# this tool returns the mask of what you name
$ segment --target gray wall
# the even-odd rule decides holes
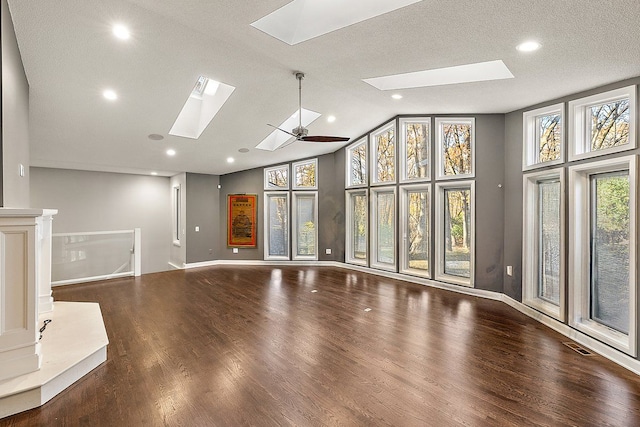
[[[236,260],[262,260],[264,252],[263,249],[264,236],[263,221],[264,217],[263,178],[263,167],[220,176],[220,204],[219,231],[220,239],[218,248],[219,250],[219,259]],[[226,210],[227,198],[228,194],[239,194],[237,193],[256,194],[258,202],[256,223],[257,237],[257,248],[239,248],[237,254],[232,253],[232,248],[227,248],[227,214]]]
[[[505,116],[505,182],[504,245],[505,256],[504,265],[513,265],[513,276],[509,277],[504,272],[504,293],[517,300],[522,302],[522,249],[523,205],[523,176],[522,167],[523,145],[523,123],[522,116],[523,112],[562,102],[567,103],[572,100],[627,86],[640,84],[640,77],[638,77],[564,97],[555,99],[512,112]],[[567,149],[568,141],[568,117],[565,116],[565,125],[563,130],[565,139],[565,149]],[[634,154],[640,154],[640,149],[615,154],[606,157],[613,157]],[[577,164],[594,160],[592,159],[570,163]],[[568,223],[571,219],[567,217],[565,227],[568,231]],[[565,193],[565,204],[568,204],[568,195]],[[565,266],[569,258],[565,254]],[[570,164],[566,162],[563,166],[567,167]],[[568,108],[565,104],[565,114]]]
[[[475,252],[475,288],[503,292],[503,272],[504,200],[505,195],[503,154],[505,142],[504,131],[504,115],[476,115],[475,146],[476,164],[476,193],[475,197],[476,209],[475,233],[476,237]]]
[[[264,259],[264,167],[220,176],[221,189],[220,194],[220,234],[219,259],[260,260]],[[344,154],[340,152],[318,156],[318,260],[344,260]],[[233,254],[231,248],[227,248],[226,239],[227,215],[226,211],[227,195],[237,193],[258,194],[257,226],[258,234],[257,248],[239,248],[239,254]],[[331,255],[324,254],[327,248],[333,249]]]
[[[59,213],[53,219],[53,233],[69,232],[107,231],[138,228],[142,228],[142,272],[147,273],[167,270],[171,232],[170,211],[170,187],[168,178],[136,175],[43,168],[33,167],[31,171],[31,198],[33,207],[58,209]]]
[[[325,261],[344,261],[344,206],[345,202],[344,185],[344,165],[336,161],[336,153],[318,156],[318,259]],[[331,248],[332,253],[327,255],[325,249]]]
[[[2,117],[0,147],[0,167],[2,171],[0,185],[0,206],[9,207],[29,207],[29,150],[28,127],[28,113],[29,89],[16,39],[12,21],[6,0],[1,0],[1,7],[2,83],[1,87],[2,97]],[[24,166],[25,177],[21,177],[19,173],[20,165]]]
[[[220,177],[215,175],[209,175],[186,173],[186,200],[187,204],[186,211],[186,239],[188,243],[186,250],[186,263],[194,263],[215,260],[219,258],[220,246],[220,214],[224,212],[224,205],[221,201],[219,188]],[[199,231],[194,231],[197,226]]]

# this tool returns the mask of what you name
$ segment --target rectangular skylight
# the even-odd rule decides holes
[[[445,85],[473,82],[515,78],[502,60],[491,61],[471,64],[428,70],[364,79],[362,80],[380,90],[390,90]]]
[[[274,151],[289,141],[295,139],[291,135],[276,129],[267,136],[267,137],[256,146],[256,148],[268,151]],[[298,110],[297,110],[278,127],[290,132],[299,125]],[[302,125],[306,127],[318,118],[322,114],[302,108]]]
[[[176,120],[169,132],[172,135],[194,139],[198,139],[202,133],[230,96],[235,89],[235,87],[221,83],[203,76],[200,76]]]
[[[295,0],[251,24],[254,27],[288,44],[293,45],[366,20],[401,8],[418,2],[422,0]]]

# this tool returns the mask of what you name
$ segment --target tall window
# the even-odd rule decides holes
[[[570,124],[569,131],[569,138],[571,145],[570,160],[574,160],[627,150],[635,149],[637,145],[635,136],[636,108],[636,86],[630,86],[576,100],[569,103]]]
[[[317,167],[317,159],[310,159],[310,160],[292,163],[293,177],[293,189],[317,189],[317,179],[316,175]]]
[[[173,219],[172,223],[173,239],[173,244],[180,247],[181,241],[181,226],[182,218],[181,209],[182,205],[181,200],[181,187],[182,186],[178,185],[173,188]]]
[[[475,118],[436,118],[436,127],[438,132],[436,150],[438,158],[438,163],[437,178],[442,179],[456,179],[474,176]]]
[[[278,259],[289,260],[289,192],[265,192],[265,230],[266,232],[264,250],[264,259]]]
[[[367,138],[364,137],[349,147],[347,149],[347,169],[346,173],[347,179],[346,187],[351,187],[366,186],[368,183],[367,169],[368,171],[367,163],[368,159],[367,154]]]
[[[396,181],[396,153],[395,130],[395,121],[375,131],[370,136],[371,140],[373,157],[372,162],[372,168],[373,184],[379,184],[392,183]]]
[[[559,320],[564,321],[564,229],[563,225],[564,221],[563,196],[564,192],[564,176],[563,169],[555,169],[524,175],[524,216],[523,257],[523,302]]]
[[[368,257],[368,198],[366,190],[352,190],[346,192],[346,230],[347,234],[346,243],[346,262],[361,265],[367,265]]]
[[[372,255],[371,266],[380,269],[394,271],[396,270],[396,190],[394,186],[391,188],[381,188],[371,189],[372,231]]]
[[[636,255],[636,180],[637,156],[628,156],[570,167],[571,192],[570,205],[571,210],[570,233],[572,258],[580,261],[573,264],[569,277],[572,295],[570,323],[584,332],[634,356],[636,355]]]
[[[402,178],[402,182],[428,180],[430,175],[430,161],[429,156],[431,144],[430,135],[430,118],[412,118],[410,119],[400,119],[401,138],[400,143]]]
[[[558,104],[523,113],[523,137],[524,149],[523,168],[524,170],[561,163],[563,160],[563,137],[564,129],[563,118],[564,104]]]
[[[317,238],[318,234],[317,227],[317,192],[293,192],[293,241],[294,259],[318,260],[318,245]]]
[[[437,261],[436,279],[473,287],[473,271],[474,249],[473,245],[474,227],[474,182],[453,182],[451,183],[440,183],[436,184],[437,194],[437,202],[436,221],[438,232],[436,238]]]
[[[400,271],[405,273],[428,277],[430,277],[430,269],[429,260],[430,234],[429,230],[430,218],[430,194],[428,185],[401,186],[402,243],[400,248],[401,252],[400,256],[401,258]]]

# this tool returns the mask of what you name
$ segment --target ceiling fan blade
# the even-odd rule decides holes
[[[281,131],[290,135],[297,138],[297,135],[294,134],[286,130],[280,128],[271,124],[266,124],[269,126]]]
[[[347,137],[325,136],[306,136],[298,138],[300,141],[307,142],[345,142],[350,140],[351,139]]]

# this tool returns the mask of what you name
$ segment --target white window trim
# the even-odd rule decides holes
[[[432,207],[431,192],[431,184],[416,184],[414,185],[406,185],[400,187],[401,193],[400,216],[401,232],[400,257],[400,264],[399,271],[402,273],[427,278],[431,278],[433,268],[431,260],[431,247],[430,242],[433,241],[431,233],[431,216],[433,211]],[[409,192],[420,191],[422,190],[427,192],[428,207],[427,212],[428,212],[427,231],[429,244],[428,257],[428,270],[423,270],[410,268],[408,264],[408,254],[406,242],[408,238],[408,198]]]
[[[377,128],[369,134],[369,140],[370,142],[368,159],[367,159],[370,164],[370,186],[388,186],[396,183],[398,179],[398,132],[396,126],[396,120],[392,120]],[[390,130],[388,129],[393,129],[394,133],[394,147],[395,151],[394,156],[394,181],[377,181],[377,149],[376,136]]]
[[[318,192],[316,191],[300,191],[292,193],[291,215],[292,219],[291,223],[292,255],[293,260],[318,260],[318,254]],[[314,255],[310,256],[306,255],[298,255],[297,238],[298,233],[297,202],[299,198],[314,198],[314,220],[315,228],[314,226],[315,238]]]
[[[476,244],[475,221],[475,181],[459,181],[443,182],[437,183],[435,188],[436,198],[435,222],[436,228],[435,238],[436,246],[435,251],[436,259],[434,263],[435,271],[435,280],[470,287],[474,287],[475,270],[475,248]],[[471,228],[472,244],[470,248],[470,276],[468,279],[463,277],[446,274],[444,266],[444,244],[445,240],[444,231],[444,223],[445,219],[444,210],[444,189],[457,189],[464,189],[469,188],[471,201],[471,217],[470,224]]]
[[[566,123],[565,124],[564,106],[563,102],[523,113],[523,171],[565,163],[565,140],[564,136]],[[560,159],[544,162],[538,162],[539,148],[539,143],[537,121],[537,117],[560,113],[560,121],[562,129],[560,144]]]
[[[369,223],[368,219],[369,215],[369,197],[366,189],[360,189],[356,190],[346,190],[345,203],[346,210],[345,217],[346,225],[345,258],[345,262],[351,264],[364,266],[368,266],[369,256],[369,249],[368,245],[369,241]],[[364,260],[352,257],[353,247],[352,243],[353,239],[353,232],[352,225],[353,221],[352,198],[353,195],[361,195],[367,198],[366,209],[366,215],[367,219],[366,228],[367,249],[366,256]]]
[[[313,158],[315,159],[310,159],[296,162],[292,163],[291,172],[291,186],[293,190],[318,190],[318,162],[317,158]],[[296,182],[296,168],[299,166],[303,166],[311,163],[314,167],[315,175],[315,186],[298,186]]]
[[[522,261],[523,271],[522,275],[523,283],[523,303],[542,312],[551,317],[564,322],[565,318],[565,221],[565,206],[564,199],[565,189],[564,168],[557,168],[528,174],[523,177],[523,193],[524,197],[523,210],[523,257]],[[559,306],[538,297],[538,289],[539,253],[538,249],[539,237],[539,220],[538,215],[539,199],[538,182],[556,178],[560,180],[560,267],[559,288]]]
[[[291,178],[288,164],[284,164],[282,165],[275,166],[264,168],[264,190],[276,191],[285,190],[289,190]],[[277,187],[269,185],[268,173],[272,171],[279,170],[281,169],[286,169],[287,173],[287,183],[286,187]]]
[[[431,117],[416,117],[414,118],[399,118],[399,128],[400,138],[399,153],[401,153],[400,166],[400,183],[406,183],[421,182],[430,181],[432,170],[431,164],[432,164],[431,156],[432,134]],[[408,123],[422,123],[427,124],[429,134],[426,143],[428,144],[427,155],[428,155],[427,162],[427,172],[426,177],[414,178],[408,178],[407,154],[407,139],[406,124]]]
[[[569,153],[569,161],[572,161],[606,155],[608,154],[631,150],[637,148],[637,144],[635,132],[636,122],[636,86],[632,85],[614,90],[586,97],[569,102],[569,142],[570,146]],[[629,141],[627,144],[596,151],[590,151],[590,147],[587,146],[590,139],[588,136],[587,108],[593,105],[606,103],[629,97]]]
[[[183,203],[182,198],[182,186],[179,184],[172,187],[172,203],[173,207],[172,212],[172,241],[174,246],[180,247],[181,245],[182,213],[182,207]]]
[[[569,232],[569,299],[569,325],[634,357],[637,355],[636,335],[637,331],[636,251],[637,239],[636,235],[637,229],[637,156],[633,155],[576,165],[569,168]],[[629,272],[629,333],[626,335],[591,320],[589,306],[590,276],[590,175],[617,171],[629,169],[630,191],[630,224],[629,255],[630,259]]]
[[[476,159],[475,148],[475,118],[470,118],[444,117],[435,119],[436,139],[436,161],[432,163],[436,165],[435,177],[439,180],[458,180],[466,178],[471,178],[475,177],[475,163]],[[470,124],[471,126],[470,140],[471,160],[471,171],[469,174],[449,175],[444,175],[444,166],[442,140],[442,124]]]
[[[264,247],[264,260],[289,260],[291,249],[290,245],[291,235],[291,226],[290,213],[291,211],[289,191],[273,191],[269,192],[264,192],[264,222],[265,226]],[[287,256],[280,256],[270,255],[269,250],[271,228],[270,219],[270,198],[273,196],[286,196],[287,204],[287,232],[288,238],[286,243],[287,251]]]
[[[346,147],[346,180],[345,184],[346,188],[362,188],[368,186],[369,176],[369,169],[368,164],[370,155],[369,150],[367,136],[360,139],[354,143]],[[364,183],[360,184],[351,184],[352,175],[351,171],[352,159],[352,151],[362,145],[364,145],[366,149],[365,162],[365,168],[366,178]]]
[[[397,249],[398,245],[397,226],[397,222],[398,218],[397,213],[397,191],[396,186],[378,187],[370,189],[370,226],[369,230],[371,243],[370,248],[370,254],[367,255],[370,260],[370,266],[377,269],[395,272],[397,271]],[[394,217],[395,221],[394,228],[394,260],[392,264],[378,262],[378,248],[377,225],[378,220],[377,213],[377,202],[379,193],[393,193],[394,199]]]

